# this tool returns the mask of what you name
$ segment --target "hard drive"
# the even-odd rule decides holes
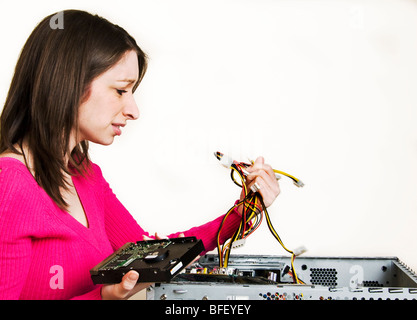
[[[89,271],[94,284],[108,284],[119,283],[124,275],[131,270],[136,270],[139,274],[138,282],[148,282],[155,283],[168,282],[198,256],[205,249],[201,240],[197,240],[194,236],[178,238],[132,242],[127,243]]]

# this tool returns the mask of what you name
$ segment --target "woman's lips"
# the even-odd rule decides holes
[[[115,135],[120,136],[122,134],[121,127],[123,127],[126,125],[124,124],[112,124]]]

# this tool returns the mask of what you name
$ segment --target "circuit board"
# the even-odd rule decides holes
[[[155,283],[168,282],[197,257],[201,252],[205,250],[202,241],[198,240],[194,237],[183,237],[177,238],[131,242],[127,243],[89,271],[94,284],[108,284],[119,283],[124,275],[131,270],[136,270],[139,274],[138,282],[150,282]]]

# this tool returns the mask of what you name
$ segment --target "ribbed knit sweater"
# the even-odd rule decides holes
[[[75,175],[72,179],[88,219],[88,229],[57,205],[37,183],[25,165],[15,158],[0,158],[0,299],[101,299],[101,285],[94,285],[91,280],[89,270],[127,242],[135,242],[143,239],[143,235],[153,238],[144,231],[128,211],[119,201],[104,178],[99,167],[93,163],[89,174],[84,177]],[[168,237],[176,237],[183,232],[185,236],[194,236],[202,240],[207,251],[213,250],[216,246],[217,231],[224,216],[220,216],[216,219],[198,227],[168,235]],[[227,219],[222,231],[222,241],[231,236],[235,230],[240,220],[239,214],[235,212]]]

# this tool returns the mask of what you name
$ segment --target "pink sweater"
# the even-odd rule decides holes
[[[84,178],[78,176],[72,178],[87,216],[89,227],[85,227],[67,213],[59,208],[36,182],[24,164],[13,158],[0,158],[0,299],[101,299],[101,285],[94,285],[91,280],[89,270],[126,242],[134,242],[143,239],[143,235],[150,236],[141,227],[118,200],[103,177],[100,168],[93,164],[92,174]],[[207,251],[213,250],[216,246],[216,236],[223,216],[212,221],[184,232],[185,236],[195,236],[202,240]],[[222,230],[223,238],[231,237],[241,219],[238,213],[233,213],[227,220]],[[179,236],[179,232],[168,236],[173,237]]]

